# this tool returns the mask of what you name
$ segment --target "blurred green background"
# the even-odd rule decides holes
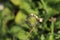
[[[60,40],[60,0],[0,0],[0,40]]]

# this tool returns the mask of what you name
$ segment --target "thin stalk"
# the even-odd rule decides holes
[[[27,39],[30,35],[34,29],[35,26],[34,25],[28,34],[26,40],[27,40]]]
[[[51,34],[54,34],[54,21],[52,21],[51,24],[50,28],[51,26]]]
[[[51,26],[50,30],[51,29],[50,37],[49,35],[49,40],[54,40],[54,21],[52,21],[51,24],[50,28]]]
[[[44,1],[45,0],[41,0],[43,7],[46,11],[48,14],[47,5]]]
[[[47,26],[46,22],[44,22],[44,28],[48,30],[49,32],[50,30]]]

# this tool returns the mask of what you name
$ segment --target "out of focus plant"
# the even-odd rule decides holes
[[[1,2],[0,8],[1,6],[0,11],[0,40],[60,40],[60,0],[8,0],[4,1],[6,0],[1,0],[0,4]]]

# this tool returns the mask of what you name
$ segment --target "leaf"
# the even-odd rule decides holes
[[[27,37],[27,33],[23,31],[21,31],[15,36],[18,38],[22,40],[24,40],[29,39]]]
[[[20,5],[20,1],[22,0],[11,0],[11,2],[15,5]]]
[[[22,40],[25,40],[27,35],[27,32],[22,29],[22,28],[18,26],[15,26],[11,28],[10,33],[11,33],[16,37]]]
[[[54,38],[52,34],[49,36],[49,40],[54,40]]]
[[[1,27],[2,35],[5,35],[8,31],[7,26],[7,22],[12,19],[14,18],[14,16],[9,9],[10,8],[6,8],[2,11],[1,16],[1,20],[0,18],[1,22],[1,26],[0,24]]]
[[[60,0],[45,0],[45,3],[48,4],[46,5],[54,10],[51,11],[54,11],[55,10],[60,12]]]
[[[2,19],[7,20],[5,21],[10,20],[14,18],[14,16],[10,10],[8,9],[10,8],[5,8],[2,12],[2,13],[1,17],[2,15]]]
[[[16,16],[15,19],[16,24],[23,24],[26,19],[27,15],[23,14],[25,13],[21,11],[19,11]]]
[[[56,24],[58,29],[60,29],[60,21],[57,21]]]
[[[45,38],[43,34],[41,36],[41,40],[45,40]]]
[[[14,26],[10,29],[10,33],[15,34],[21,30],[22,29],[18,26]]]
[[[20,9],[24,9],[27,13],[28,12],[29,15],[31,13],[38,14],[38,11],[37,10],[33,10],[31,4],[32,2],[33,4],[33,2],[26,0],[11,0],[12,3],[19,6]],[[28,3],[29,2],[31,3]],[[26,7],[27,7],[27,8],[26,9]]]
[[[21,8],[19,9],[23,9],[27,12],[29,13],[27,14],[35,13],[33,14],[38,14],[37,10],[33,10],[31,7],[31,5],[27,2],[22,2],[19,7]],[[26,9],[26,7],[27,7],[27,8]]]
[[[60,2],[60,0],[44,0],[45,2],[49,3],[54,2],[52,3],[56,3]]]

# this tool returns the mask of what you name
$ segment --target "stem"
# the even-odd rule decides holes
[[[54,22],[52,20],[51,25],[51,34],[55,33],[54,32]]]
[[[26,40],[28,38],[34,29],[35,26],[33,26],[29,33],[29,35],[28,33]]]
[[[41,1],[43,5],[43,7],[46,11],[48,14],[47,6],[45,2],[43,1],[45,0],[41,0]]]
[[[47,26],[46,22],[45,21],[44,24],[45,30],[46,28],[49,32],[50,30]]]
[[[51,33],[49,39],[50,40],[54,40],[54,21],[52,21],[51,24],[50,28],[51,26],[50,30],[51,28]]]

